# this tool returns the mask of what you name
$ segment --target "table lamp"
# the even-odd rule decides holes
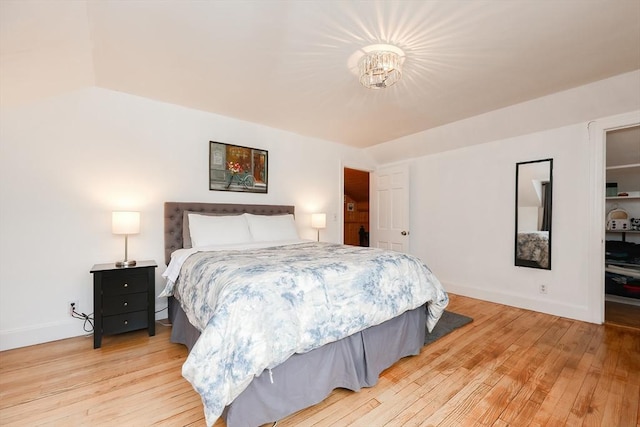
[[[317,239],[319,243],[319,235],[320,229],[322,229],[326,228],[326,214],[324,213],[316,213],[311,215],[311,227],[317,229]]]
[[[140,212],[122,211],[112,212],[112,234],[123,234],[125,237],[125,253],[123,261],[118,261],[115,263],[116,267],[129,267],[137,265],[135,260],[128,260],[128,235],[133,234],[138,234],[140,231]]]

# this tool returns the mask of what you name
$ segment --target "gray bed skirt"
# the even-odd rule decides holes
[[[380,373],[403,357],[418,354],[424,345],[426,314],[426,307],[422,306],[383,323],[306,353],[293,355],[282,364],[256,377],[247,388],[225,409],[223,416],[228,427],[254,427],[281,419],[298,411],[321,402],[336,388],[344,388],[356,391],[363,387],[371,387],[377,383]],[[186,316],[175,299],[170,298],[172,307],[170,311],[172,326],[171,341],[192,348],[199,336],[199,332],[189,323]]]

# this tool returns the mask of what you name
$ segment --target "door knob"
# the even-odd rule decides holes
[[[409,234],[410,233],[406,231],[402,231],[401,234],[401,235],[405,236]]]

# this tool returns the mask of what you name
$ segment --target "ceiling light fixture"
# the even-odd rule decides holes
[[[372,89],[382,89],[391,86],[400,80],[402,73],[401,69],[402,65],[401,55],[397,51],[403,52],[392,46],[387,46],[393,49],[384,49],[386,46],[381,46],[383,49],[370,51],[365,53],[359,60],[358,65],[360,83],[365,87]]]

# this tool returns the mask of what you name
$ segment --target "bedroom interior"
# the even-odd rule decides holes
[[[629,358],[639,338],[636,260],[625,259],[639,242],[633,219],[640,216],[640,5],[637,1],[541,2],[386,2],[215,2],[19,1],[0,1],[0,408],[2,424],[54,421],[98,424],[114,416],[125,423],[152,420],[204,424],[201,398],[179,372],[189,351],[169,341],[169,301],[162,294],[169,259],[164,247],[164,203],[169,201],[240,205],[293,206],[298,237],[323,244],[346,243],[364,249],[376,240],[375,189],[364,190],[367,197],[349,194],[347,170],[361,171],[373,180],[381,169],[403,164],[408,169],[408,253],[427,263],[451,297],[451,309],[474,320],[381,372],[378,385],[352,394],[339,388],[317,405],[285,418],[282,425],[363,419],[387,420],[393,426],[420,413],[433,422],[486,419],[509,423],[535,413],[539,420],[639,420],[640,410],[627,396],[639,393],[638,364]],[[125,335],[105,333],[95,351],[80,321],[68,315],[70,302],[82,314],[96,310],[93,266],[135,259],[154,276],[145,281],[144,324],[127,325]],[[553,161],[552,224],[548,261],[517,261],[517,165],[547,159]],[[261,151],[268,166],[268,181],[260,168],[235,172],[223,162],[221,180],[212,175],[213,143]],[[112,212],[139,212],[142,219],[135,230],[113,234]],[[139,413],[124,403],[127,393],[140,401],[158,401]],[[169,409],[165,386],[174,389],[185,410]],[[454,382],[441,397],[432,394],[446,377]],[[119,360],[138,359],[133,370],[120,369]],[[524,359],[541,362],[534,372],[525,368]],[[614,152],[617,138],[625,139],[622,156]],[[371,71],[390,64],[397,73]],[[323,228],[312,219],[324,213]],[[49,378],[39,389],[36,376]],[[570,356],[555,345],[576,350]],[[451,351],[466,352],[458,361]],[[519,381],[530,378],[535,389]],[[37,352],[53,355],[50,362]]]

